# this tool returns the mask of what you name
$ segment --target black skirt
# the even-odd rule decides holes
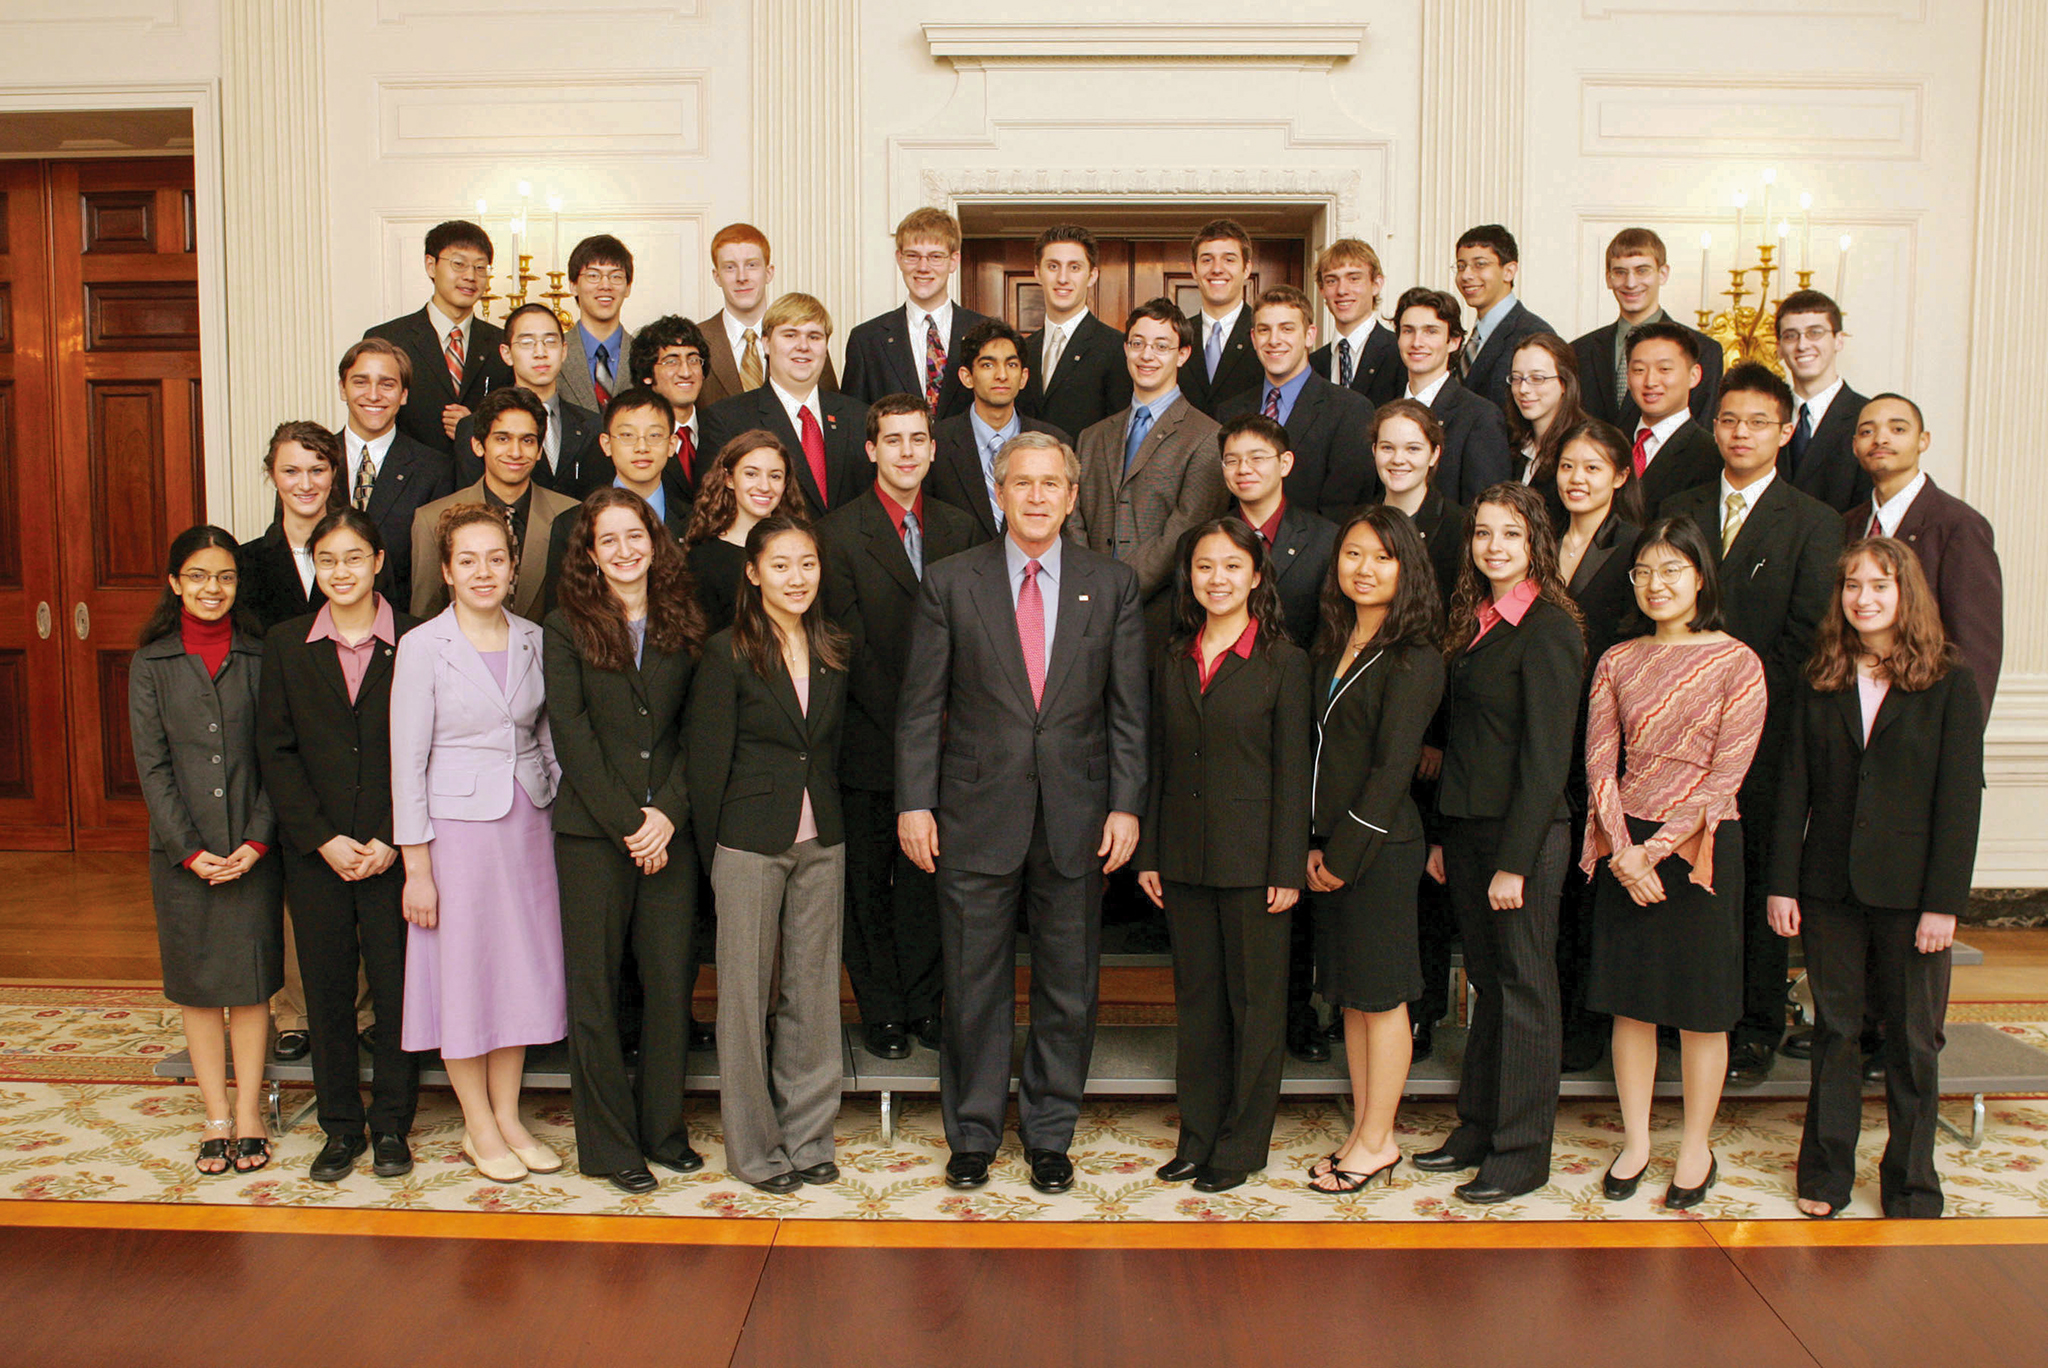
[[[1386,842],[1356,880],[1333,893],[1310,893],[1316,935],[1317,990],[1330,1006],[1379,1013],[1420,999],[1423,989],[1419,946],[1417,894],[1428,852],[1422,841]]]
[[[1698,1032],[1730,1031],[1743,1013],[1743,832],[1739,820],[1728,820],[1715,829],[1712,892],[1691,881],[1689,863],[1674,853],[1656,866],[1666,898],[1661,902],[1639,907],[1613,875],[1610,861],[1602,860],[1595,875],[1591,959],[1586,992],[1587,1010]],[[1628,817],[1631,840],[1638,844],[1655,834],[1661,823]]]

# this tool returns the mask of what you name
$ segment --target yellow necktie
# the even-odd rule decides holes
[[[744,349],[740,370],[743,388],[749,390],[759,388],[765,379],[758,344],[758,335],[754,329],[747,329],[743,335]]]
[[[1743,524],[1746,514],[1746,503],[1742,495],[1731,492],[1724,501],[1724,518],[1721,535],[1721,548],[1723,556],[1727,555]]]

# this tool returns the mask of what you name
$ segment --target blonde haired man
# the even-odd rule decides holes
[[[955,218],[940,210],[924,206],[909,213],[896,228],[896,263],[905,285],[907,304],[857,325],[847,337],[844,391],[864,403],[873,404],[887,394],[906,393],[923,396],[936,421],[965,411],[972,395],[958,380],[962,338],[986,316],[953,303],[949,295],[950,282],[960,263],[961,231]]]
[[[871,481],[865,449],[866,403],[826,388],[832,320],[823,305],[811,295],[790,292],[765,309],[760,321],[766,358],[764,384],[722,400],[701,411],[703,450],[715,456],[731,438],[755,428],[777,433],[790,455],[793,474],[814,517],[859,495]]]

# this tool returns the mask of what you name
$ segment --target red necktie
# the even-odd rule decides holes
[[[679,424],[676,429],[677,454],[686,481],[694,482],[694,462],[695,450],[693,436],[687,424]]]
[[[1044,641],[1045,627],[1043,598],[1036,578],[1042,566],[1037,559],[1027,560],[1016,606],[1017,622],[1027,676],[1035,707],[1041,706],[1045,677]]]
[[[1647,446],[1652,433],[1651,427],[1641,426],[1637,432],[1632,451],[1632,461],[1634,476],[1639,479],[1643,477],[1648,464]]]
[[[1870,538],[1881,537],[1883,533],[1881,520],[1874,506],[1871,518],[1865,535]]]
[[[1279,411],[1280,392],[1278,388],[1269,387],[1266,393],[1264,403],[1261,411],[1263,416],[1271,420],[1278,421]]]
[[[800,408],[800,442],[817,491],[821,511],[830,499],[827,479],[825,445],[822,430],[811,408],[807,405]]]
[[[945,363],[945,348],[939,336],[934,319],[927,314],[927,330],[925,342],[925,395],[928,405],[936,413]]]
[[[453,386],[459,397],[461,392],[465,363],[462,326],[458,323],[449,332],[444,350],[444,360]]]

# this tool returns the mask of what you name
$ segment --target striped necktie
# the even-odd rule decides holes
[[[362,450],[357,474],[352,491],[352,502],[355,510],[366,511],[372,495],[376,472],[369,447],[366,443]]]
[[[444,358],[452,385],[459,397],[462,388],[464,365],[464,354],[462,332],[462,325],[458,324],[450,329],[444,350]]]

